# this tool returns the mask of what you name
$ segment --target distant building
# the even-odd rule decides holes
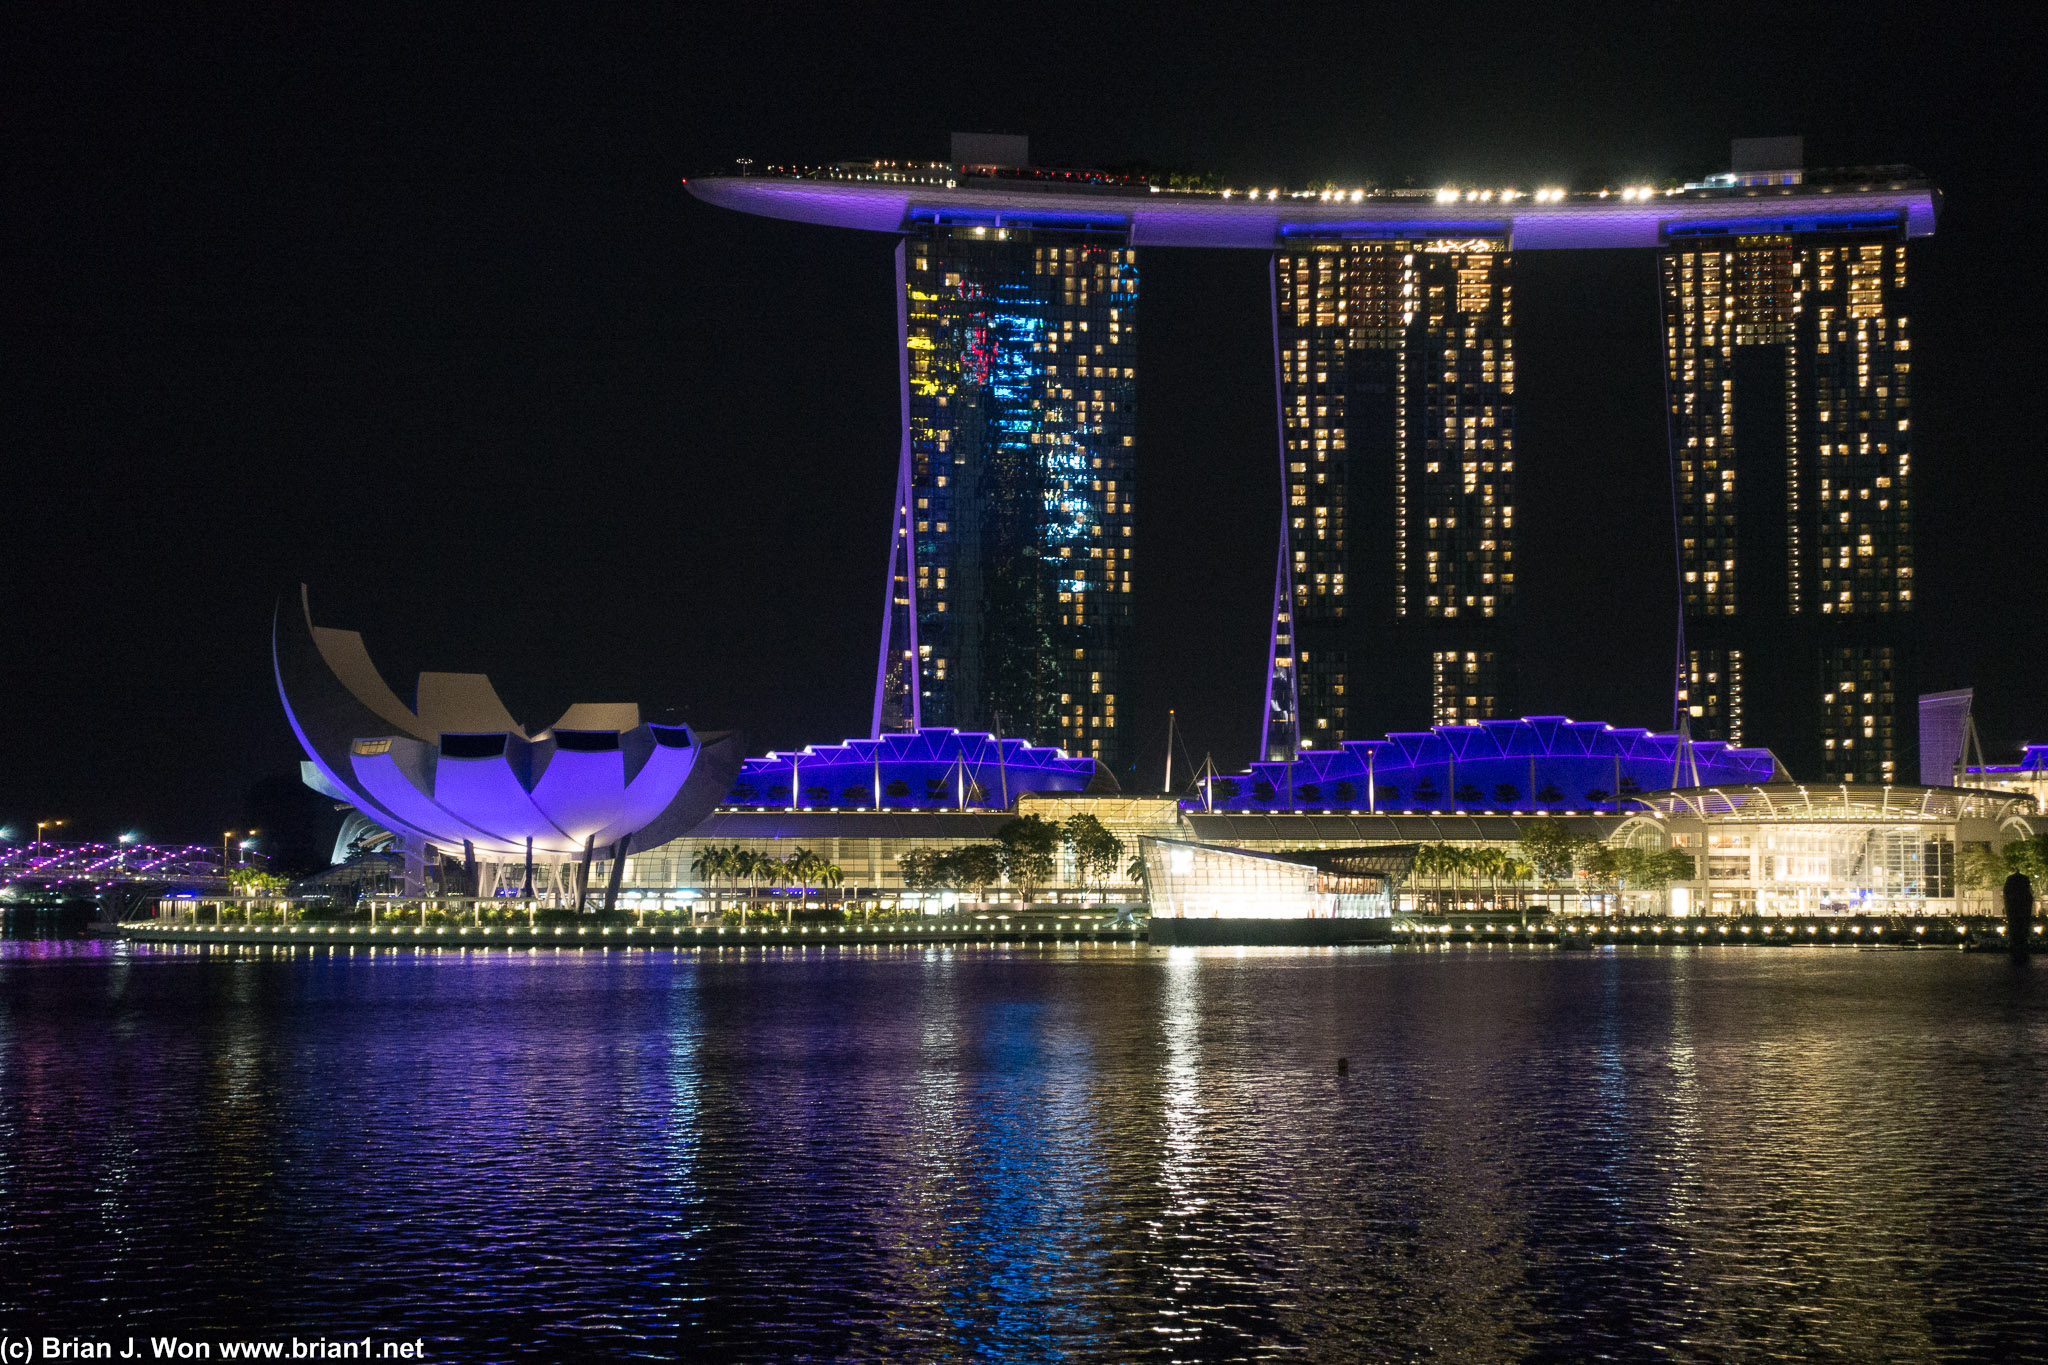
[[[1286,501],[1275,627],[1275,678],[1262,757],[1278,759],[1367,735],[1366,699],[1383,727],[1461,724],[1513,715],[1512,656],[1503,639],[1516,599],[1513,257],[1498,222],[1476,221],[1388,239],[1348,240],[1342,226],[1303,228],[1282,243],[1275,255],[1274,308]]]
[[[1684,224],[1668,234],[1661,260],[1665,360],[1686,636],[1680,690],[1695,735],[1738,743],[1765,736],[1793,770],[1824,781],[1891,782],[1913,775],[1911,711],[1917,670],[1916,481],[1913,460],[1911,299],[1907,222],[1896,214],[1842,211],[1810,198],[1776,215]],[[1802,185],[1795,138],[1738,145],[1733,185]]]
[[[1285,759],[1388,730],[1512,717],[1519,709],[1512,635],[1525,572],[1519,559],[1515,259],[1528,250],[1642,248],[1661,252],[1665,363],[1688,641],[1673,689],[1695,736],[1734,744],[1769,741],[1797,772],[1864,781],[1906,775],[1901,699],[1913,695],[1915,602],[1908,240],[1934,232],[1938,195],[1906,167],[1808,171],[1797,138],[1739,140],[1728,172],[1681,188],[1200,189],[1097,171],[1032,168],[1021,137],[958,136],[949,162],[868,161],[692,179],[692,195],[743,212],[898,236],[905,428],[873,733],[935,725],[996,730],[1124,766],[1135,433],[1137,250],[1157,245],[1269,252],[1282,498],[1261,759]]]
[[[1654,793],[1636,803],[1640,812],[1610,835],[1610,842],[1651,849],[1674,848],[1692,855],[1694,875],[1672,884],[1671,912],[1684,915],[1893,916],[1991,914],[1998,888],[1969,885],[1963,851],[1972,844],[1992,849],[2032,833],[2040,820],[2038,804],[2024,795],[1964,788],[1787,782]]]
[[[906,423],[875,734],[934,725],[999,730],[1120,766],[1126,652],[1130,646],[1138,276],[1136,257],[1120,224],[1036,217],[1009,227],[943,212],[913,210],[898,248]]]
[[[2022,794],[2032,797],[2041,809],[2048,810],[2048,744],[2029,744],[2024,746],[2020,760],[2015,764],[1999,765],[1984,763],[1967,767],[1961,779],[1962,784]]]

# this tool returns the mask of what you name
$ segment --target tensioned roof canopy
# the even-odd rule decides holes
[[[2034,799],[2022,794],[1990,789],[1869,784],[1814,784],[1788,782],[1737,786],[1690,788],[1644,794],[1633,802],[1655,817],[1720,821],[1796,823],[1837,820],[1903,822],[1973,819],[1995,820],[2034,813]]]

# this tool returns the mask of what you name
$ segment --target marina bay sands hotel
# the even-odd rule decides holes
[[[1674,655],[1674,706],[1694,738],[1771,745],[1799,778],[1887,782],[1904,775],[1916,681],[1909,241],[1934,232],[1938,193],[1905,167],[1806,170],[1799,138],[1737,141],[1730,171],[1680,188],[1185,189],[1099,172],[1032,168],[1024,138],[956,134],[949,162],[850,162],[689,180],[692,195],[730,210],[895,235],[902,433],[874,732],[934,725],[997,729],[1121,766],[1131,748],[1122,685],[1132,641],[1133,510],[1140,470],[1135,405],[1142,249],[1195,246],[1262,252],[1270,259],[1279,526],[1262,758],[1281,759],[1398,729],[1519,716],[1512,640],[1518,592],[1516,258],[1528,251],[1647,248],[1659,257],[1668,450],[1643,453],[1671,464],[1684,636]]]

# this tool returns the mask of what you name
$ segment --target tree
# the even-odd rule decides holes
[[[1615,888],[1618,910],[1627,913],[1627,897],[1631,891],[1660,891],[1673,880],[1688,879],[1697,872],[1691,855],[1682,849],[1649,850],[1591,842],[1584,851],[1581,864],[1589,875],[1609,883]]]
[[[1472,875],[1486,877],[1491,895],[1491,908],[1498,909],[1498,880],[1507,858],[1503,850],[1491,847],[1481,847],[1462,851],[1466,870]]]
[[[794,853],[783,859],[780,865],[782,874],[787,880],[799,886],[804,905],[807,910],[810,886],[819,879],[826,864],[824,859],[811,850],[800,847]],[[791,918],[791,908],[785,902],[785,924],[789,923]]]
[[[853,785],[842,788],[841,797],[842,801],[845,805],[854,806],[862,804],[868,800],[870,795],[869,789],[865,786]]]
[[[717,879],[732,871],[732,857],[734,849],[713,845],[708,845],[698,851],[691,864],[692,874],[701,880],[711,883],[714,897],[713,917],[722,917],[722,898],[718,896]]]
[[[1106,880],[1113,875],[1124,854],[1124,843],[1092,814],[1082,812],[1070,817],[1061,830],[1065,842],[1073,854],[1078,878],[1085,894],[1091,881]]]
[[[1271,803],[1275,798],[1277,793],[1274,784],[1265,780],[1258,780],[1253,785],[1253,794],[1256,800],[1262,803]]]
[[[941,855],[934,850],[923,848],[914,848],[898,856],[898,865],[905,887],[910,890],[923,891],[937,888],[940,871],[937,865]]]
[[[1577,858],[1578,869],[1595,882],[1609,884],[1616,892],[1618,909],[1621,888],[1626,882],[1620,851],[1615,846],[1589,841],[1580,848]]]
[[[1234,778],[1219,778],[1211,781],[1211,794],[1214,800],[1227,803],[1241,793],[1241,784]]]
[[[1320,802],[1322,795],[1320,784],[1310,783],[1301,785],[1296,788],[1297,798],[1304,802],[1311,803]]]
[[[1493,794],[1496,801],[1501,804],[1511,806],[1521,798],[1520,788],[1512,783],[1503,782],[1494,787]]]
[[[890,781],[884,789],[886,795],[890,800],[899,802],[909,797],[911,789],[907,781],[899,778]]]
[[[1056,868],[1055,855],[1062,842],[1060,826],[1040,816],[1019,816],[1005,823],[996,833],[1004,875],[1020,888],[1027,905],[1039,883],[1051,878]]]
[[[1533,867],[1535,875],[1552,884],[1571,876],[1574,872],[1580,847],[1584,840],[1563,821],[1550,815],[1524,822],[1520,827],[1519,850]]]
[[[1956,883],[1965,890],[1989,890],[1997,894],[2008,876],[2017,873],[2028,877],[2039,897],[2048,882],[2048,833],[2015,840],[1995,849],[1988,843],[1974,842],[1961,845],[1956,872]]]
[[[1458,784],[1454,793],[1455,800],[1460,803],[1471,804],[1480,802],[1484,797],[1478,785],[1468,782]]]
[[[1000,846],[992,844],[975,844],[965,846],[954,852],[949,859],[952,877],[962,888],[973,891],[976,901],[985,899],[987,887],[1000,879],[1003,871],[1003,865]]]
[[[752,859],[752,875],[757,882],[772,888],[787,883],[788,865],[782,860],[766,854],[750,855]],[[772,920],[772,907],[769,912]]]
[[[1536,799],[1547,805],[1555,805],[1561,803],[1564,799],[1564,794],[1555,784],[1548,782],[1536,792]]]
[[[231,888],[239,896],[252,898],[278,895],[288,888],[290,882],[286,877],[245,865],[231,869],[227,879]]]
[[[811,804],[822,804],[829,798],[830,792],[828,787],[821,785],[811,785],[803,788],[802,793],[804,799]]]
[[[1463,866],[1463,852],[1447,843],[1422,846],[1417,852],[1412,867],[1416,874],[1430,876],[1433,881],[1433,903],[1436,913],[1444,913],[1442,892],[1444,878],[1449,875],[1454,879]]]
[[[1534,865],[1524,857],[1504,854],[1500,875],[1512,885],[1519,885],[1532,881],[1535,874]],[[1522,904],[1526,912],[1526,897],[1522,897]]]
[[[1348,805],[1355,801],[1357,794],[1357,787],[1352,781],[1338,781],[1334,786],[1333,793],[1337,802]]]

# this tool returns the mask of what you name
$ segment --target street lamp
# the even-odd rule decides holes
[[[47,828],[53,828],[61,826],[68,822],[60,820],[45,820],[36,822],[36,845],[38,854],[43,852],[45,843],[42,832]]]
[[[239,836],[246,836],[240,847],[247,847],[246,838],[252,838],[261,832],[255,829],[245,831],[228,830],[223,833],[223,850],[221,866],[223,878],[228,874],[230,851],[230,842],[234,840]]]

